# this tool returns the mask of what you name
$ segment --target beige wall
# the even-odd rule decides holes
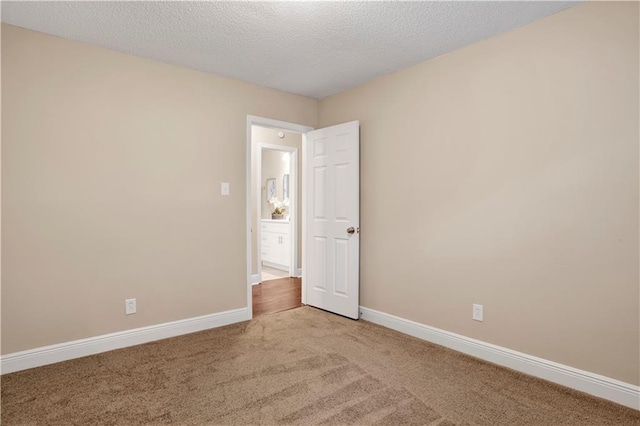
[[[246,307],[246,114],[315,126],[317,117],[317,101],[142,58],[139,58],[2,24],[2,250],[2,354],[154,324]],[[138,299],[138,314],[124,316],[124,298]],[[231,196],[220,197],[220,182],[231,182]]]
[[[297,232],[297,267],[302,268],[302,222],[301,218],[302,206],[302,193],[300,192],[302,187],[302,135],[294,132],[284,131],[285,137],[280,139],[277,134],[282,130],[268,128],[257,126],[252,126],[252,176],[256,176],[257,171],[255,163],[257,156],[257,145],[260,143],[298,148],[298,173],[297,184],[298,190],[297,209],[298,213]],[[256,233],[252,233],[252,274],[257,274],[257,248]],[[258,209],[254,197],[252,208],[252,226],[254,230],[258,225]],[[259,191],[261,192],[261,200],[266,200],[266,193],[262,188],[257,186],[255,178],[253,179],[252,186],[252,193],[255,194]],[[282,190],[282,185],[280,180],[277,187],[280,195]],[[264,178],[261,186],[265,185]]]
[[[638,220],[639,36],[637,3],[588,3],[320,101],[319,127],[360,119],[361,129],[361,302],[363,306],[631,383],[639,385],[640,343]],[[472,302],[484,304],[485,322],[471,321]]]

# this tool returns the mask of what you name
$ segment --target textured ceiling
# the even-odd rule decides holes
[[[578,4],[572,2],[244,2],[2,2],[2,21],[11,24],[136,55],[196,69],[314,98],[321,98],[378,77],[522,25]]]

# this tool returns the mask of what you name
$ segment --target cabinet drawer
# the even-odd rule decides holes
[[[286,222],[282,223],[272,222],[261,222],[261,232],[268,232],[284,234],[289,234],[290,223]]]

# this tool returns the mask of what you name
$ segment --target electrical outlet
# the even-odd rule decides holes
[[[126,315],[135,314],[137,311],[136,303],[136,299],[134,298],[132,299],[126,299],[125,302],[125,313]]]
[[[483,321],[483,305],[477,304],[473,304],[472,319],[478,321]]]

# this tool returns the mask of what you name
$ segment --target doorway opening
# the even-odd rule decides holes
[[[302,153],[307,133],[311,128],[294,124],[256,117],[247,116],[247,227],[248,231],[247,240],[247,292],[249,319],[257,315],[276,312],[301,306],[303,301],[302,277],[303,253],[302,176]]]

